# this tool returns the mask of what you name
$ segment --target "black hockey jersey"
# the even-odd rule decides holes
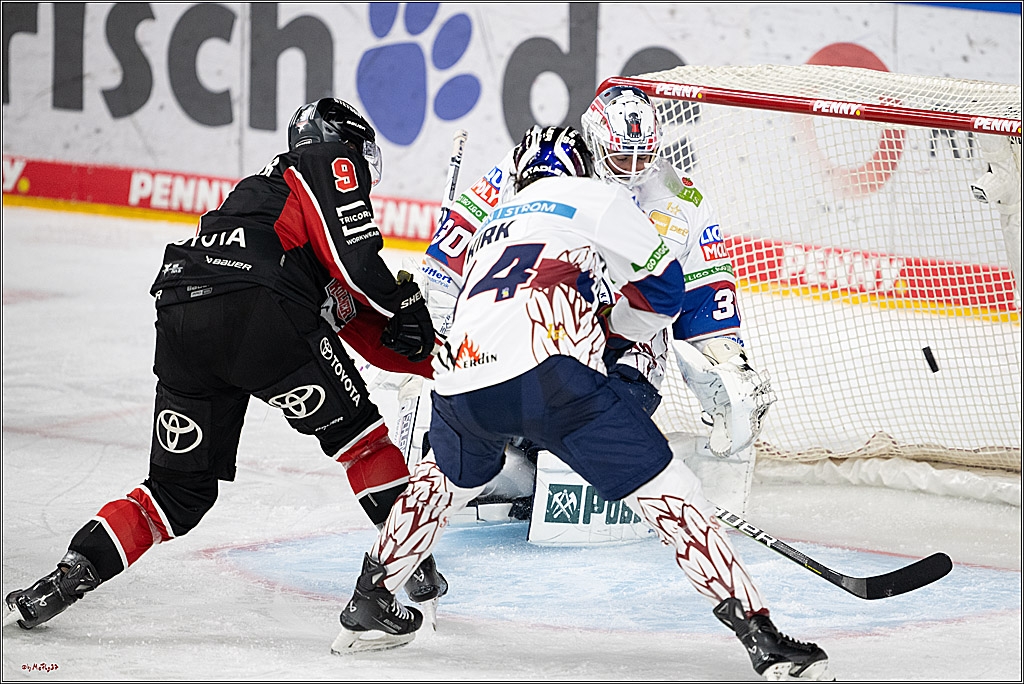
[[[307,145],[275,157],[261,172],[240,181],[218,209],[202,215],[196,236],[166,246],[163,265],[152,287],[158,307],[211,296],[255,285],[263,285],[300,303],[318,309],[325,298],[325,287],[334,277],[359,301],[388,318],[400,308],[396,279],[379,255],[383,242],[369,198],[371,183],[367,165],[350,146],[340,141]]]

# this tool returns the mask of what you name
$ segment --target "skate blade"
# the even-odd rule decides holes
[[[343,627],[331,646],[331,653],[337,655],[345,655],[350,653],[380,651],[396,648],[411,642],[415,637],[415,632],[401,635],[394,635],[375,630],[356,632]]]
[[[765,670],[762,675],[767,681],[836,681],[829,668],[827,660],[820,660],[808,666],[798,675],[790,673],[797,667],[791,663],[778,663]]]
[[[419,609],[423,616],[423,626],[429,626],[429,632],[436,632],[437,626],[437,611],[439,598],[435,598],[420,603],[416,603],[416,607]]]
[[[11,625],[17,624],[18,621],[22,619],[22,615],[21,615],[19,610],[15,609],[16,610],[10,610],[4,615],[2,625],[3,627],[7,627]]]

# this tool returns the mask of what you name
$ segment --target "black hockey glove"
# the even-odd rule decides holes
[[[382,331],[381,340],[382,345],[406,357],[414,363],[427,359],[432,353],[435,341],[435,334],[431,319],[423,296],[409,273],[400,270],[398,278],[399,292],[401,299],[401,306]]]

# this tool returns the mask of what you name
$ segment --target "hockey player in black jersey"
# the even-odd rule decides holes
[[[409,473],[401,453],[389,440],[387,427],[339,336],[370,362],[384,369],[428,376],[435,335],[423,298],[411,279],[399,283],[378,254],[383,245],[368,194],[380,177],[380,157],[372,127],[347,103],[329,97],[299,108],[288,126],[289,151],[277,156],[259,173],[241,180],[219,208],[202,216],[196,236],[168,245],[152,291],[157,304],[155,371],[158,377],[148,478],[124,497],[108,503],[76,533],[56,569],[28,588],[7,594],[8,618],[27,630],[43,623],[138,560],[153,545],[182,536],[195,527],[217,499],[219,480],[233,481],[240,433],[250,395],[281,409],[293,429],[317,438],[324,453],[344,466],[354,493],[370,519],[379,527],[386,519],[392,504],[407,485]],[[444,593],[448,586],[429,557],[405,590],[415,602],[431,601]],[[400,610],[419,627],[420,612]]]

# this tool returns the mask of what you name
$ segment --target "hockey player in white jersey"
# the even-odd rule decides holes
[[[399,605],[393,595],[437,542],[450,516],[468,503],[501,471],[506,440],[519,435],[552,452],[586,478],[606,500],[624,500],[643,517],[665,543],[674,547],[677,562],[697,591],[713,602],[715,615],[736,633],[750,655],[755,670],[767,678],[828,678],[828,657],[818,646],[789,639],[775,630],[762,597],[714,517],[697,477],[673,455],[662,433],[622,384],[609,381],[605,370],[635,339],[645,339],[672,323],[684,305],[683,271],[656,229],[636,207],[628,190],[591,179],[592,159],[580,136],[570,128],[533,128],[514,154],[513,196],[498,205],[467,247],[464,288],[460,292],[444,349],[437,355],[430,432],[431,451],[414,467],[407,491],[399,498],[365,560],[352,598],[341,614],[342,630],[331,648],[336,653],[392,647],[410,641],[422,622],[417,610]]]
[[[681,174],[667,159],[658,157],[662,137],[656,111],[644,91],[628,86],[614,86],[599,93],[582,118],[584,137],[595,158],[595,174],[613,185],[626,186],[663,237],[672,257],[682,266],[686,282],[683,309],[678,319],[647,339],[639,340],[608,373],[614,381],[623,383],[651,416],[662,400],[659,393],[667,363],[676,363],[675,348],[686,381],[705,411],[704,422],[712,422],[711,440],[696,434],[688,450],[692,467],[725,473],[722,490],[740,501],[717,501],[742,511],[752,469],[752,454],[749,449],[760,430],[762,418],[774,399],[767,374],[753,370],[744,349],[734,273],[712,202],[692,179]],[[500,162],[462,194],[433,239],[422,260],[422,287],[427,293],[435,329],[444,336],[453,305],[463,286],[465,253],[471,238],[500,200],[512,191],[508,179],[513,172],[511,150]],[[532,492],[532,481],[524,483],[521,457],[511,448],[504,476],[493,484],[494,495],[512,498]],[[671,338],[688,343],[672,345]],[[718,457],[732,457],[720,463]]]

